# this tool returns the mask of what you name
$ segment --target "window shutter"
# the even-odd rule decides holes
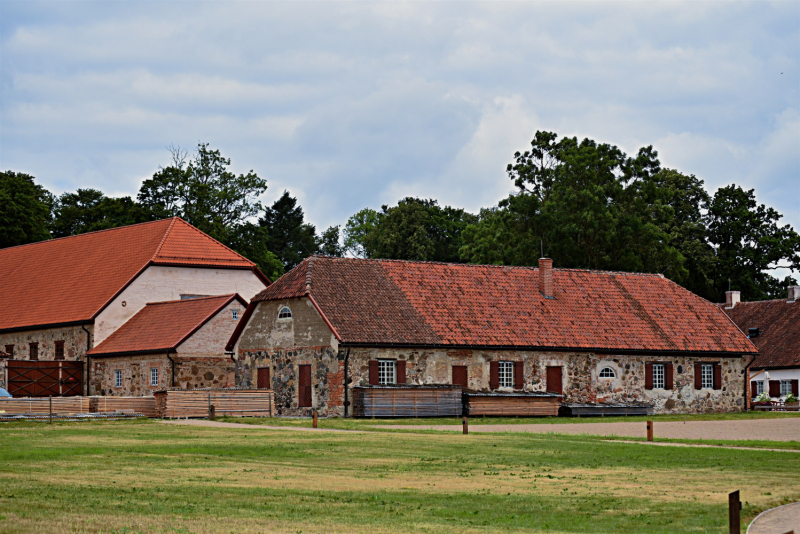
[[[514,363],[514,389],[522,389],[524,384],[524,362],[518,361]]]
[[[490,361],[490,370],[489,385],[490,389],[495,389],[499,388],[499,361]]]
[[[757,397],[757,382],[755,381],[751,381],[750,385],[751,389],[751,398],[753,398]]]
[[[769,380],[769,396],[772,397],[780,397],[780,381],[773,380]]]
[[[667,363],[665,366],[665,390],[673,390],[673,364]]]
[[[645,390],[653,390],[653,363],[645,363]]]
[[[369,360],[369,385],[379,385],[379,362],[376,360]]]
[[[695,380],[695,389],[702,389],[702,364],[697,362],[694,366]]]
[[[793,395],[798,396],[800,396],[800,390],[799,383],[800,385],[800,380],[796,379],[792,379],[794,380],[791,380],[791,388]]]
[[[713,369],[714,373],[713,382],[713,389],[718,390],[722,388],[722,381],[721,364],[715,363]]]
[[[398,360],[396,363],[396,384],[406,384],[406,360]]]

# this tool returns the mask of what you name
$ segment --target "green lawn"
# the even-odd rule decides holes
[[[582,436],[377,432],[355,433],[314,433],[258,429],[203,428],[166,425],[152,420],[85,423],[0,423],[0,532],[101,532],[114,533],[159,532],[498,532],[727,532],[727,492],[741,489],[746,521],[762,509],[800,499],[800,454],[788,452],[641,446]],[[345,422],[367,428],[367,422]]]

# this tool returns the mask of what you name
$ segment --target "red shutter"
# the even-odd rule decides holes
[[[769,383],[769,396],[772,397],[780,397],[780,381],[774,380],[770,380]]]
[[[369,360],[369,385],[379,385],[379,362],[376,360]]]
[[[702,389],[702,364],[697,362],[694,366],[695,380],[695,389]]]
[[[673,390],[673,364],[667,363],[665,366],[665,390]]]
[[[396,382],[398,384],[406,384],[406,360],[398,360],[396,363],[396,375],[397,373]]]
[[[750,385],[751,389],[751,398],[753,398],[757,397],[757,382],[755,381],[751,381]]]
[[[645,363],[645,390],[653,390],[653,363]]]
[[[791,380],[791,388],[793,395],[798,396],[800,396],[800,390],[799,385],[800,381],[797,379],[793,379],[795,380]]]
[[[722,381],[721,364],[715,363],[713,369],[714,373],[713,384],[713,389],[718,390],[722,388]]]
[[[452,385],[461,385],[464,389],[468,387],[468,366],[452,366]]]
[[[524,381],[524,362],[520,361],[516,361],[518,362],[514,362],[514,385],[515,389],[522,389]]]
[[[499,388],[499,361],[490,361],[490,370],[489,385],[490,389],[495,389]]]

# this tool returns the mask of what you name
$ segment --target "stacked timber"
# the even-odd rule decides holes
[[[16,398],[0,400],[0,412],[7,414],[50,414],[51,398],[45,397],[24,397],[22,398]],[[55,414],[71,414],[86,413],[90,412],[90,401],[88,397],[73,396],[71,397],[52,397],[52,412]]]
[[[210,407],[214,406],[215,414],[219,416],[224,415],[239,417],[272,417],[274,409],[273,391],[264,389],[201,389],[189,390],[171,389],[155,392],[156,406],[156,411],[159,417],[168,418],[207,417],[210,411]]]
[[[142,414],[147,417],[154,418],[158,416],[156,405],[156,398],[152,396],[146,397],[125,397],[103,396],[90,397],[90,406],[91,412],[99,413],[118,412],[126,412]]]
[[[463,394],[464,414],[470,416],[522,416],[526,417],[543,416],[557,416],[559,412],[560,395],[543,393],[509,392],[489,392],[465,391]]]
[[[402,417],[447,417],[462,416],[461,386],[443,385],[386,385],[384,386],[360,386],[353,388],[353,416],[358,417],[374,417],[379,418]]]

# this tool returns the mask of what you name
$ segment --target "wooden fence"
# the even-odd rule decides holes
[[[213,390],[203,389],[195,390],[168,390],[155,392],[156,410],[159,417],[170,418],[208,417],[210,406],[214,406],[216,416],[225,415],[239,417],[255,416],[260,417],[272,417],[274,413],[274,399],[272,390],[260,389],[256,390],[222,389]]]
[[[460,386],[440,385],[422,386],[408,385],[360,387],[353,388],[353,413],[355,417],[453,417],[462,415],[462,390]]]
[[[523,416],[527,417],[540,416],[558,416],[560,396],[553,394],[500,393],[464,392],[463,399],[465,415],[474,416]]]
[[[50,403],[52,400],[52,412],[55,414],[65,414],[90,413],[90,401],[88,397],[72,396],[74,397],[54,397],[50,398],[34,397],[17,398],[0,400],[0,412],[4,412],[4,414],[49,414],[51,407]]]
[[[141,414],[151,418],[154,418],[158,416],[156,408],[156,398],[152,396],[144,397],[125,397],[103,396],[94,396],[89,398],[91,412],[97,413],[118,412],[129,412]]]

